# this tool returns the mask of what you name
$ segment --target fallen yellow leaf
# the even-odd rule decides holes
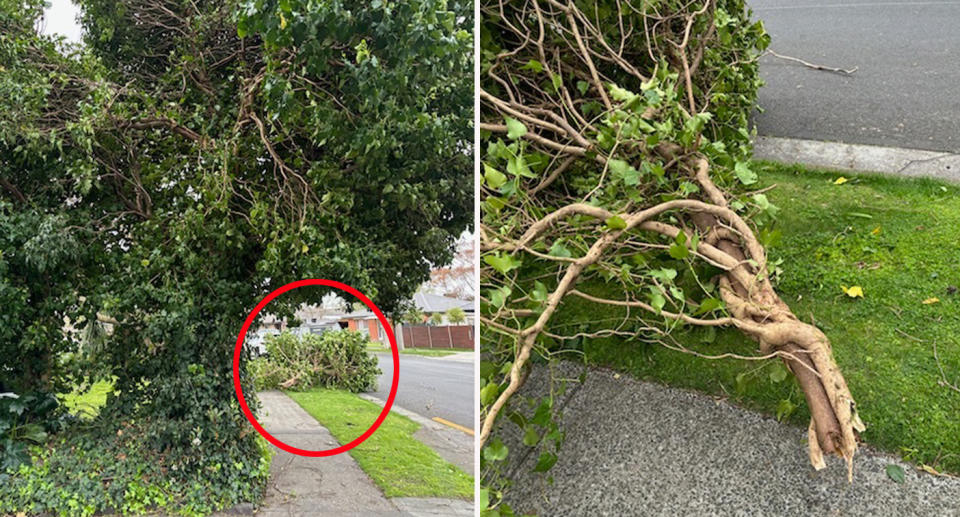
[[[922,301],[922,304],[934,304],[939,302],[940,300],[936,297],[932,297]]]
[[[881,232],[881,226],[878,226],[872,230],[871,233],[873,235],[879,235]]]
[[[852,287],[841,286],[841,287],[845,294],[852,298],[856,298],[858,297],[863,298],[864,294],[863,290],[861,286],[850,286]]]
[[[833,183],[836,185],[841,185],[847,182],[848,181],[847,178],[840,176],[842,177],[838,177]]]

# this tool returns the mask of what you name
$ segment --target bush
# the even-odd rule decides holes
[[[367,351],[368,340],[361,334],[354,331],[345,330],[324,333],[320,335],[308,334],[300,337],[288,332],[266,338],[267,356],[253,361],[250,367],[258,390],[273,389],[292,389],[300,391],[315,387],[338,388],[356,392],[376,390],[377,378],[380,373],[376,358]]]
[[[241,502],[261,499],[265,487],[271,462],[271,449],[263,438],[242,442],[252,446],[251,450],[203,452],[208,437],[197,438],[194,442],[196,468],[186,468],[164,451],[156,450],[140,439],[142,432],[137,425],[129,424],[111,433],[98,429],[79,430],[61,435],[44,446],[31,447],[32,461],[0,475],[0,515],[28,514],[33,515],[88,516],[100,513],[136,514],[155,512],[172,515],[199,516],[230,507]]]

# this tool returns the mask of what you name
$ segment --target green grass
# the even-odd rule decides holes
[[[960,295],[953,287],[960,287],[960,187],[948,183],[811,170],[800,167],[758,163],[764,185],[777,184],[767,197],[781,209],[776,229],[783,234],[779,243],[768,247],[771,263],[783,258],[778,290],[801,320],[814,321],[831,338],[836,358],[857,401],[860,415],[868,427],[861,437],[868,443],[947,472],[960,473],[960,394],[940,384],[941,374],[934,356],[934,343],[947,379],[956,386],[960,375]],[[789,400],[799,408],[785,420],[804,427],[809,418],[801,392],[792,380],[776,383],[768,375],[778,367],[774,361],[705,360],[639,342],[608,338],[591,340],[583,344],[587,362],[610,366],[643,378],[729,397],[741,404],[774,414],[781,400]],[[705,353],[732,352],[755,355],[757,345],[735,330],[696,329],[677,332],[674,337],[690,348]],[[609,308],[569,298],[553,321],[573,327],[583,321],[609,322],[619,314]],[[865,297],[853,300],[843,293],[841,286],[862,285]],[[617,297],[616,289],[593,284],[585,289]],[[832,182],[842,175],[850,180],[840,186]],[[940,302],[926,305],[922,301],[936,297]]]
[[[106,380],[101,380],[92,384],[90,388],[85,391],[75,388],[72,392],[59,395],[61,401],[71,414],[87,420],[93,419],[99,414],[101,406],[105,405],[107,396],[113,389],[113,382]]]
[[[349,452],[359,465],[381,489],[387,497],[436,497],[472,499],[474,478],[443,459],[434,451],[413,437],[413,433],[421,426],[405,417],[391,413],[373,435]],[[321,424],[327,428],[342,445],[356,438],[372,424],[382,408],[349,392],[338,390],[317,389],[305,392],[286,392],[291,397]]]
[[[402,354],[415,355],[431,357],[441,357],[451,355],[462,352],[467,352],[472,350],[466,349],[450,348],[446,349],[426,348],[406,348],[399,352]],[[378,352],[389,352],[391,348],[367,346],[369,351]]]

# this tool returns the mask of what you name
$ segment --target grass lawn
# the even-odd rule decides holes
[[[472,351],[468,349],[452,348],[441,349],[433,348],[406,348],[399,353],[403,354],[416,355],[432,357],[441,357],[463,352]],[[379,352],[389,352],[391,348],[379,347],[368,347],[368,351]]]
[[[472,499],[474,478],[447,462],[431,449],[414,438],[413,434],[420,426],[406,417],[391,413],[374,434],[349,452],[359,465],[383,491],[387,497],[438,497]],[[286,392],[291,397],[321,424],[327,428],[342,445],[356,438],[373,423],[382,408],[349,392],[338,390],[317,389],[305,392]]]
[[[960,393],[940,384],[943,374],[952,385],[960,385],[960,229],[960,187],[946,183],[804,169],[800,167],[757,163],[763,185],[778,185],[766,196],[781,209],[777,228],[782,234],[779,244],[768,247],[771,264],[783,258],[778,290],[800,319],[814,321],[831,339],[837,360],[856,399],[860,415],[868,427],[861,437],[869,444],[902,454],[904,458],[952,473],[960,473]],[[589,364],[611,366],[639,377],[729,397],[740,404],[775,414],[783,399],[798,407],[784,420],[806,427],[809,417],[802,394],[793,380],[776,383],[770,376],[780,361],[754,362],[731,360],[710,361],[647,344],[606,337],[582,344]],[[730,352],[755,355],[756,345],[734,330],[697,329],[678,332],[675,337],[691,349],[707,353]],[[573,325],[587,321],[595,322],[617,317],[614,307],[595,305],[570,296],[553,321]],[[840,286],[862,286],[864,298],[847,297]],[[616,292],[603,285],[587,285],[584,290],[616,296]],[[849,181],[838,185],[833,182],[842,175]]]

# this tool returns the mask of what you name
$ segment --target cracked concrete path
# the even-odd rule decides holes
[[[638,380],[606,369],[590,368],[584,384],[571,386],[564,398],[554,404],[564,407],[561,428],[567,433],[555,467],[545,474],[532,473],[538,455],[522,444],[522,434],[516,424],[502,423],[500,431],[509,450],[507,471],[514,483],[505,496],[516,512],[543,515],[739,515],[823,515],[868,516],[879,515],[960,516],[960,480],[918,472],[915,467],[891,455],[862,447],[855,458],[853,483],[847,483],[845,463],[831,457],[826,470],[815,472],[808,461],[805,429],[782,424],[771,417],[740,408],[707,395]],[[545,368],[534,368],[520,395],[549,394]],[[564,362],[554,374],[560,378],[577,378],[584,366]],[[884,470],[889,463],[901,466],[907,474],[904,484],[891,481]]]
[[[393,504],[359,467],[350,455],[346,453],[328,457],[303,457],[274,448],[276,453],[273,459],[266,497],[256,515],[266,517],[287,517],[312,515],[349,516],[396,516],[409,515]],[[332,435],[292,399],[277,390],[258,393],[262,407],[261,424],[276,438],[298,448],[314,450],[328,449],[341,445]]]

